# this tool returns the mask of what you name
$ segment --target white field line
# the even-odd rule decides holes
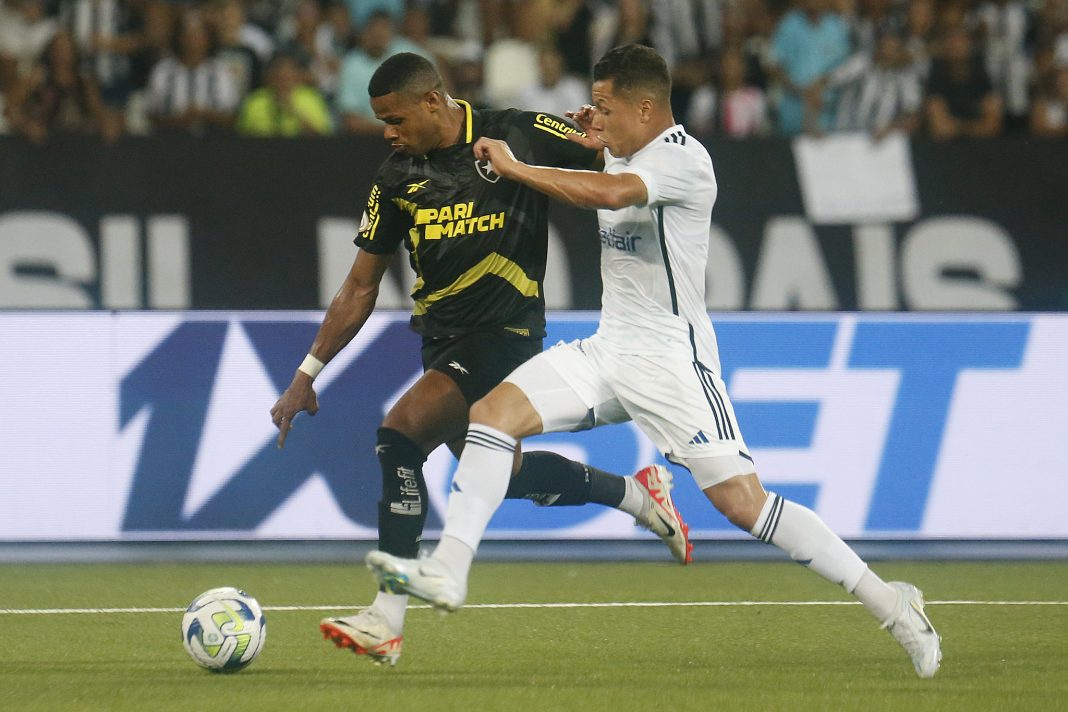
[[[474,604],[466,605],[463,609],[563,609],[586,608],[648,608],[703,607],[775,607],[842,606],[861,605],[856,601],[692,601],[688,602],[579,602]],[[157,607],[131,607],[123,608],[0,608],[0,615],[102,614],[177,613],[184,612],[185,608]],[[928,600],[925,605],[942,606],[948,605],[965,606],[1068,606],[1068,601],[993,601],[971,600]],[[299,605],[279,606],[265,606],[263,610],[271,612],[328,611],[353,610],[361,607],[348,604],[303,606]],[[425,604],[410,608],[431,608]]]

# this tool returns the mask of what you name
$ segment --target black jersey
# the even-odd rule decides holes
[[[543,283],[547,248],[547,197],[521,184],[503,179],[474,157],[471,144],[481,136],[505,140],[518,160],[539,165],[573,168],[589,168],[597,154],[566,138],[577,130],[553,115],[511,109],[499,111],[475,111],[466,102],[458,101],[465,111],[464,141],[425,156],[413,157],[394,152],[382,165],[372,187],[356,245],[375,254],[392,253],[403,240],[417,278],[412,293],[414,304],[411,327],[422,336],[433,337],[502,329],[523,336],[542,338],[545,334]]]

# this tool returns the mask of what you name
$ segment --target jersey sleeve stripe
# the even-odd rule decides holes
[[[471,286],[488,274],[493,274],[505,280],[525,297],[538,296],[540,291],[538,283],[530,279],[519,265],[494,251],[477,264],[463,273],[451,284],[416,301],[413,312],[414,316],[422,316],[436,302],[456,294]]]
[[[379,221],[380,213],[380,203],[379,201],[381,188],[376,184],[373,185],[369,194],[366,208],[367,224],[363,232],[364,237],[369,241],[373,241]]]

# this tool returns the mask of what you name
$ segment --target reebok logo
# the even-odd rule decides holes
[[[426,179],[419,182],[412,183],[407,185],[408,190],[407,190],[406,194],[411,194],[416,192],[426,186],[430,179]]]
[[[452,368],[465,375],[469,375],[469,371],[459,363],[454,360],[447,365]]]

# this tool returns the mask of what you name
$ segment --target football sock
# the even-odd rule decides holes
[[[441,539],[433,554],[433,558],[441,562],[456,579],[466,582],[475,552],[467,544],[451,536],[443,534]]]
[[[400,432],[389,428],[379,428],[377,432],[376,452],[381,466],[383,480],[382,497],[378,505],[379,549],[387,553],[404,558],[416,558],[428,510],[427,489],[422,469],[426,456],[416,444]]]
[[[625,492],[617,508],[637,518],[647,505],[646,497],[643,491],[632,477],[619,478],[623,481]]]
[[[542,506],[575,506],[594,503],[617,508],[624,499],[626,488],[625,478],[568,459],[558,454],[545,451],[523,452],[521,468],[510,480],[505,498],[515,499],[522,498],[529,499]]]
[[[408,600],[408,594],[394,594],[380,590],[371,606],[381,613],[392,627],[399,633],[403,630],[404,623]]]
[[[516,440],[505,433],[484,425],[472,424],[468,430],[464,449],[451,486],[443,532],[443,544],[445,537],[451,537],[467,545],[472,553],[476,551],[490,519],[502,502],[508,487],[516,444]]]
[[[778,495],[770,492],[751,532],[752,535],[783,550],[795,561],[807,567],[833,583],[841,585],[848,591],[853,592],[867,569],[866,565],[846,543],[829,529],[816,513],[807,508],[784,499]]]
[[[899,593],[869,569],[864,572],[853,593],[856,597],[880,623],[884,622],[896,611]]]

